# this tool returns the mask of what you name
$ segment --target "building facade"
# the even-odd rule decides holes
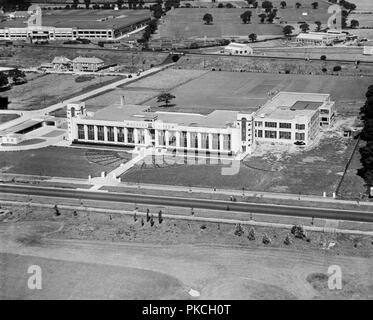
[[[134,105],[126,105],[123,98],[121,104],[109,106],[98,111],[94,114],[87,112],[83,102],[68,105],[67,109],[69,141],[73,143],[84,143],[118,145],[140,148],[154,148],[157,152],[168,151],[189,151],[210,154],[229,155],[242,157],[253,152],[257,144],[264,143],[292,143],[309,145],[317,137],[323,127],[329,127],[334,117],[334,102],[330,101],[330,96],[326,94],[317,94],[280,92],[257,111],[248,113],[239,111],[216,110],[207,115],[191,113],[163,112],[152,112],[149,107]]]
[[[251,55],[253,54],[253,50],[249,45],[242,43],[238,43],[232,42],[227,46],[225,47],[222,53],[228,54],[231,55]]]
[[[296,42],[305,45],[310,45],[321,46],[330,45],[334,43],[336,41],[345,41],[347,38],[347,34],[343,32],[335,31],[330,31],[326,32],[318,32],[300,33],[296,38]]]
[[[97,71],[104,66],[104,61],[98,58],[94,57],[76,57],[72,62],[73,71],[88,72],[95,72]]]

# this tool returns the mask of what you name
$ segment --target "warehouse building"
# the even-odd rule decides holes
[[[335,42],[339,42],[344,41],[348,38],[346,33],[332,30],[331,31],[325,32],[318,32],[300,33],[296,38],[296,42],[304,45],[308,45],[323,46],[332,44]]]

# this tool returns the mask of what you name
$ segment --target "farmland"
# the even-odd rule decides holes
[[[15,114],[0,114],[0,124],[2,124],[9,121],[13,120],[19,117],[19,115]]]

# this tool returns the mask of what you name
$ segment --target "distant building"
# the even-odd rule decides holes
[[[65,57],[61,56],[57,57],[55,57],[52,62],[53,68],[54,70],[61,71],[67,71],[72,70],[72,61],[69,59]]]
[[[300,33],[296,38],[296,42],[299,43],[306,45],[329,45],[336,41],[345,41],[347,38],[347,34],[342,32],[336,31],[330,31],[326,32],[318,32]]]
[[[224,48],[223,53],[229,54],[232,55],[251,55],[253,54],[253,50],[248,44],[231,42],[231,43]]]
[[[151,16],[150,12],[137,10],[135,15],[130,11],[124,15],[116,10],[103,10],[86,11],[78,10],[53,10],[42,16],[42,12],[39,6],[32,6],[28,11],[16,12],[8,15],[7,19],[0,20],[0,40],[29,40],[33,41],[66,40],[86,39],[109,40],[115,40],[116,38],[145,26],[151,20]]]
[[[84,72],[95,72],[97,71],[104,66],[104,61],[98,58],[94,57],[77,57],[72,61],[73,71]]]

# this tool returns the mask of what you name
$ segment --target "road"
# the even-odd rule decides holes
[[[110,202],[119,202],[132,203],[192,208],[206,209],[224,211],[229,211],[288,216],[308,217],[365,222],[373,222],[373,212],[367,212],[347,210],[305,207],[265,204],[250,203],[188,198],[158,196],[138,194],[118,193],[87,191],[68,189],[39,187],[31,186],[8,185],[2,184],[0,187],[0,194],[3,193],[34,196],[51,197],[101,201]]]

